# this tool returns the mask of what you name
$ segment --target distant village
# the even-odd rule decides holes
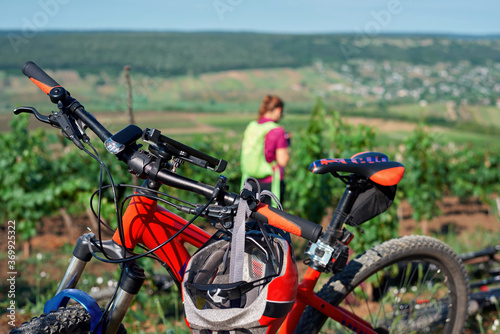
[[[425,65],[410,65],[402,63],[388,62],[377,62],[369,60],[350,61],[337,66],[325,65],[319,60],[314,63],[315,69],[326,76],[333,70],[339,77],[337,81],[326,86],[320,95],[327,96],[333,93],[344,93],[360,99],[355,104],[361,108],[366,102],[384,101],[390,104],[417,103],[425,107],[431,102],[446,101],[449,111],[453,110],[455,106],[469,105],[495,106],[500,108],[500,63],[496,63],[489,66],[474,66],[465,61],[454,64],[444,62],[429,66]],[[300,90],[301,86],[295,85],[294,90]]]

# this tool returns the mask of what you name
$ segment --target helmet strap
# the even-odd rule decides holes
[[[241,196],[238,206],[237,212],[234,221],[233,230],[231,240],[231,250],[230,269],[229,282],[231,283],[238,282],[243,280],[244,257],[245,241],[245,223],[251,212],[247,201]],[[252,190],[251,184],[245,180],[242,191],[248,190]]]

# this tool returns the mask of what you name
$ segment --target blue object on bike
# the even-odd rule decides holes
[[[95,300],[91,296],[84,292],[80,290],[76,289],[65,289],[59,293],[53,298],[47,301],[44,307],[44,313],[48,313],[53,310],[56,310],[60,307],[66,306],[70,298],[76,301],[82,305],[90,315],[91,319],[91,332],[94,333],[95,328],[95,334],[102,334],[102,327],[96,328],[100,320],[102,316],[102,312],[99,306]]]

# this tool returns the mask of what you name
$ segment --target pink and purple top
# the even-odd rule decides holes
[[[276,149],[287,148],[289,147],[289,145],[286,137],[286,133],[283,127],[279,126],[271,130],[266,134],[264,144],[264,150],[266,161],[270,163],[276,160]],[[262,124],[268,122],[273,122],[273,120],[265,117],[261,117],[257,123]],[[262,183],[272,183],[272,175],[259,180]],[[283,167],[277,167],[280,169],[281,181],[283,178]]]

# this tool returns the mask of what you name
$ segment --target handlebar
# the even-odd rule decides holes
[[[149,153],[138,149],[134,139],[134,145],[129,145],[122,151],[116,155],[118,159],[126,163],[130,172],[141,178],[147,178],[172,187],[192,192],[210,198],[214,193],[215,187],[190,179],[163,168],[162,163]],[[50,96],[52,102],[57,104],[63,113],[67,113],[76,120],[81,122],[99,137],[101,141],[105,142],[113,136],[104,126],[62,87],[44,71],[33,62],[29,61],[23,67],[22,72],[43,91]],[[261,203],[252,214],[253,218],[265,221],[271,225],[315,242],[319,237],[322,231],[321,226],[301,218],[265,205]],[[225,161],[216,159],[167,137],[162,136],[161,141],[156,141],[161,145],[175,147],[180,155],[192,154],[194,159],[198,158],[206,161],[210,168],[221,173],[225,167]],[[240,200],[240,195],[219,189],[219,194],[216,201],[227,206],[232,206]],[[26,108],[19,108],[18,112],[26,112]],[[191,156],[185,160],[190,161]],[[197,165],[204,166],[202,163]]]
[[[22,70],[23,74],[29,78],[33,82],[43,91],[48,95],[52,89],[56,87],[60,87],[60,85],[52,78],[33,62],[29,61],[24,64]]]
[[[309,221],[302,218],[269,206],[266,204],[261,203],[251,215],[251,217],[264,221],[273,226],[296,235],[315,242],[317,241],[322,232],[322,227],[315,223]]]
[[[100,123],[97,120],[94,116],[85,110],[83,106],[75,109],[74,113],[77,118],[81,120],[84,124],[88,126],[90,130],[96,134],[101,141],[105,141],[113,135]]]

